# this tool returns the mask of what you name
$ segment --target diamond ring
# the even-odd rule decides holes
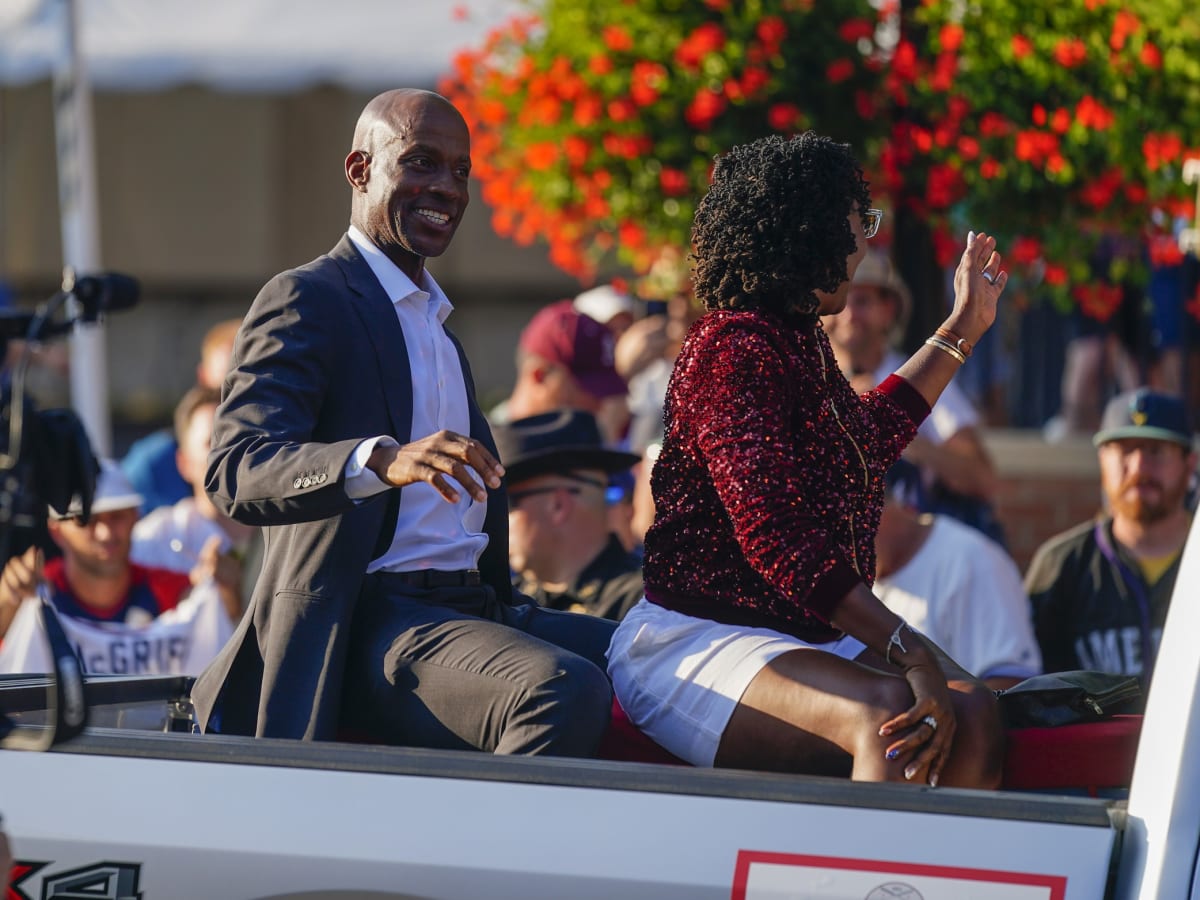
[[[929,726],[932,730],[936,732],[938,725],[937,720],[931,715],[925,715],[921,721]]]

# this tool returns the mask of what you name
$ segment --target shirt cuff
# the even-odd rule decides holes
[[[894,373],[889,375],[878,387],[878,390],[887,395],[908,415],[914,425],[919,426],[930,415],[931,407],[922,395],[904,378]]]
[[[837,562],[816,582],[805,605],[812,612],[826,622],[830,622],[830,618],[833,608],[856,586],[864,581],[853,568],[844,562]]]
[[[361,442],[347,460],[343,474],[345,494],[352,500],[365,500],[388,489],[390,485],[380,479],[373,471],[365,466],[371,454],[377,446],[398,447],[400,443],[388,436],[378,436]]]

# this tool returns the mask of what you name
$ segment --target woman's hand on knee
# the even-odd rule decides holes
[[[883,724],[880,729],[880,736],[900,735],[899,739],[885,748],[886,759],[905,761],[905,779],[936,786],[949,756],[956,727],[956,720],[945,676],[936,665],[917,665],[906,669],[904,673],[915,698],[914,703],[909,709]]]

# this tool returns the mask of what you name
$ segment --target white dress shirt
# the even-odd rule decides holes
[[[465,379],[458,352],[442,325],[453,307],[428,270],[423,272],[423,285],[419,288],[353,224],[347,232],[392,302],[402,329],[410,365],[413,399],[412,442],[444,429],[469,436],[470,422]],[[460,496],[456,503],[448,503],[431,485],[421,482],[402,487],[396,528],[390,547],[369,565],[367,571],[456,570],[476,568],[489,539],[483,529],[487,501],[478,502],[449,476],[445,476]],[[399,445],[394,436],[379,436],[360,443],[345,469],[345,490],[352,499],[364,499],[391,488],[366,467],[366,461],[379,443]]]

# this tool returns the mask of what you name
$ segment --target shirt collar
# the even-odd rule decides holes
[[[425,301],[433,307],[439,323],[444,322],[454,308],[427,268],[422,273],[423,286],[419,287],[365,235],[354,224],[348,227],[348,237],[362,255],[388,297],[394,305],[410,298]]]

